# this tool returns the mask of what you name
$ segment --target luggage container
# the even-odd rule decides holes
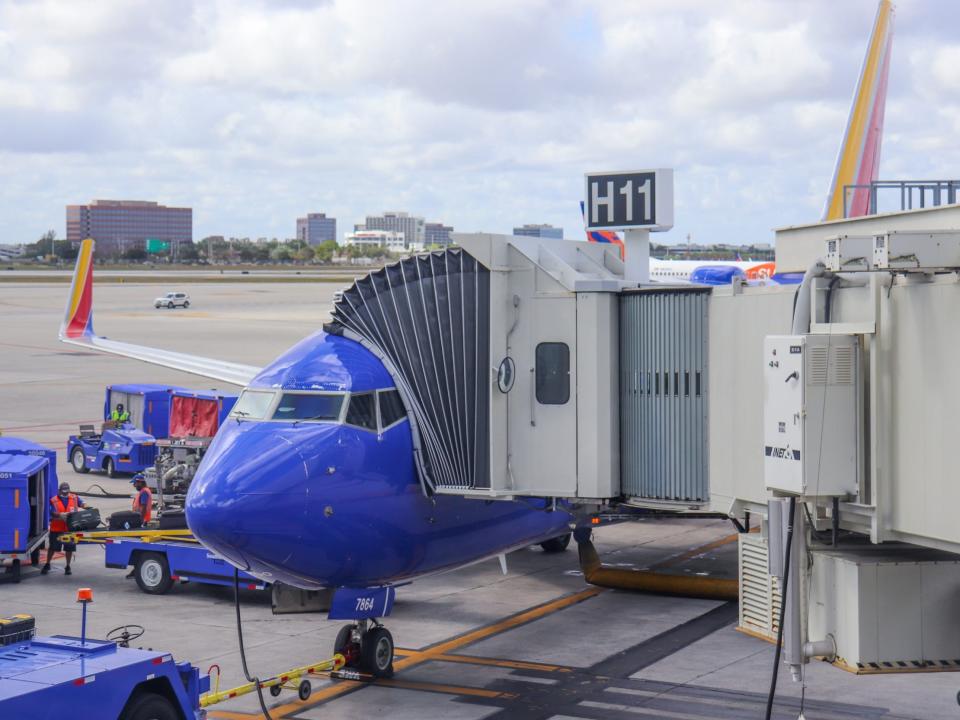
[[[157,438],[168,438],[171,395],[174,391],[191,392],[182,387],[145,383],[108,385],[105,391],[104,420],[110,420],[113,409],[119,404],[123,404],[130,417],[129,422],[140,430]]]
[[[37,564],[41,549],[48,536],[50,512],[49,505],[50,499],[57,491],[55,465],[51,465],[48,449],[24,441],[18,444],[15,438],[4,439],[4,447],[18,452],[0,452],[0,564],[7,564],[7,573],[14,582],[19,582],[22,558],[30,556],[32,564]]]
[[[107,422],[117,404],[123,404],[130,416],[129,423],[144,432],[157,438],[180,437],[212,437],[229,413],[238,396],[220,393],[216,391],[198,391],[178,386],[146,383],[110,385],[106,387],[103,418]]]
[[[221,394],[214,391],[195,391],[176,388],[171,390],[170,397],[169,432],[166,437],[174,438],[189,437],[212,438],[226,418],[237,400],[237,396]]]

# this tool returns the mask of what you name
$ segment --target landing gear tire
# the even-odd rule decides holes
[[[394,643],[391,633],[384,627],[378,626],[370,629],[363,636],[361,646],[361,669],[377,678],[391,678],[394,673],[393,663]]]
[[[303,701],[307,701],[312,693],[312,687],[311,683],[307,680],[303,680],[299,683],[297,692],[300,700]]]
[[[343,626],[339,631],[334,644],[334,654],[339,654],[343,655],[345,659],[345,663],[344,667],[356,667],[360,659],[360,647],[353,640],[353,632],[356,626],[348,624]]]
[[[104,467],[107,477],[112,479],[116,477],[117,475],[114,462],[112,458],[107,458]]]
[[[144,593],[159,595],[168,592],[173,582],[166,559],[161,553],[146,552],[138,554],[135,564],[134,576],[139,587]]]
[[[89,472],[89,468],[86,467],[84,453],[82,448],[76,447],[71,455],[71,464],[75,472],[79,474],[85,474]]]
[[[570,544],[571,534],[567,532],[567,534],[550,539],[539,544],[546,553],[557,553],[565,551]]]

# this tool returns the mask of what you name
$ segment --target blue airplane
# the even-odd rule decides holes
[[[82,242],[59,339],[65,342],[245,386],[229,418],[219,429],[191,485],[186,504],[187,523],[197,539],[237,567],[261,579],[307,589],[336,588],[329,617],[355,621],[342,629],[334,647],[352,664],[380,677],[392,674],[393,639],[377,620],[390,614],[396,585],[540,543],[548,550],[565,549],[574,517],[564,509],[533,499],[523,503],[487,501],[424,493],[417,477],[410,421],[394,381],[381,360],[357,341],[319,331],[307,337],[263,369],[129,344],[98,336],[93,332],[93,239]]]

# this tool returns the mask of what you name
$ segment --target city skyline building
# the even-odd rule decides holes
[[[180,243],[193,243],[192,208],[168,207],[153,201],[109,200],[97,199],[86,205],[66,205],[66,239],[75,244],[89,237],[96,241],[100,252],[124,252],[133,248],[145,248],[147,239],[155,239],[169,243],[172,255]]]
[[[296,219],[296,238],[302,242],[312,246],[318,245],[324,242],[337,239],[337,218],[329,217],[324,213],[309,213],[304,217]]]
[[[563,239],[563,229],[549,224],[523,224],[525,225],[513,228],[513,236],[526,236],[557,239]]]
[[[356,230],[351,233],[347,233],[344,238],[344,246],[382,247],[394,252],[400,252],[407,249],[405,233],[391,230]]]
[[[451,234],[454,230],[452,226],[447,226],[440,222],[427,222],[424,227],[424,247],[440,246],[445,247],[451,245]]]
[[[385,211],[380,215],[368,215],[363,223],[355,226],[355,231],[373,231],[378,230],[398,232],[403,234],[405,239],[407,248],[414,249],[418,247],[422,248],[425,240],[425,221],[423,217],[413,216],[404,211]]]

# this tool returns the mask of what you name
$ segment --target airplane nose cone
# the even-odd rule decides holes
[[[296,445],[276,424],[232,421],[222,427],[204,458],[188,492],[185,509],[188,526],[202,544],[239,566],[269,581],[274,578],[300,549],[304,540],[305,517],[307,509],[307,466]]]

